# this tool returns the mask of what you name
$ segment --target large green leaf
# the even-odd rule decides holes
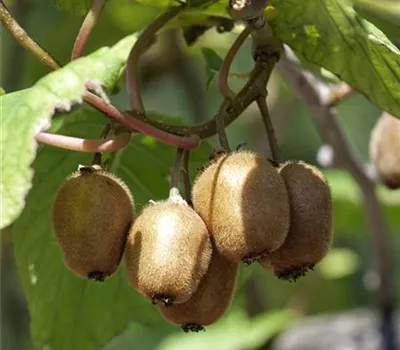
[[[88,56],[79,59],[70,63],[63,68],[49,74],[40,80],[32,88],[19,92],[0,96],[1,123],[0,146],[2,154],[1,165],[1,200],[2,204],[0,228],[7,226],[18,217],[24,206],[24,199],[31,186],[31,181],[33,174],[30,166],[35,157],[37,144],[34,138],[37,133],[50,126],[50,118],[57,109],[68,110],[73,104],[82,102],[82,96],[88,82],[100,83],[107,90],[111,90],[117,82],[131,48],[136,38],[134,34],[123,39],[111,48],[102,48]]]
[[[66,176],[77,168],[78,164],[89,164],[92,156],[88,154],[68,151],[48,146],[41,146],[33,166],[35,173],[32,189],[27,197],[27,204],[22,214],[13,226],[13,236],[16,258],[31,317],[31,331],[33,340],[39,347],[61,350],[88,350],[97,348],[125,329],[129,322],[136,321],[147,323],[158,320],[159,316],[153,306],[129,286],[123,265],[116,274],[103,283],[83,280],[75,276],[64,266],[61,252],[51,232],[51,209],[54,196],[59,186]],[[111,169],[127,183],[135,198],[137,211],[150,199],[166,198],[169,190],[168,178],[175,150],[148,137],[136,134],[129,145],[112,158]],[[71,114],[59,131],[64,134],[80,137],[97,137],[108,120],[89,108],[81,108]],[[208,157],[209,147],[205,144],[193,153],[191,166],[192,176]]]
[[[347,0],[274,0],[279,12],[276,19],[271,22],[276,33],[282,41],[289,45],[307,61],[320,65],[332,72],[364,94],[372,101],[393,114],[400,115],[400,52],[387,38],[381,31],[358,15],[352,7],[351,1]]]

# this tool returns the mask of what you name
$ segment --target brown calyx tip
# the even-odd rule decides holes
[[[246,266],[248,266],[252,264],[257,260],[268,255],[269,252],[266,250],[259,252],[248,256],[243,258],[242,261]]]
[[[98,282],[103,282],[108,275],[104,272],[98,271],[93,271],[88,274],[88,279],[90,280],[94,280]]]
[[[160,301],[161,302],[163,303],[165,307],[169,307],[173,305],[174,299],[174,298],[165,295],[159,294],[154,294],[152,297],[152,303],[153,305],[157,305]]]
[[[276,271],[275,274],[279,279],[286,280],[290,282],[295,282],[300,278],[305,276],[308,272],[313,270],[315,265],[316,264],[312,264],[293,269],[289,269],[280,271]]]
[[[185,324],[181,326],[182,330],[186,333],[192,332],[196,332],[196,333],[201,331],[205,331],[205,328],[203,326],[196,324]]]
[[[399,179],[382,179],[383,184],[390,190],[395,190],[399,188],[400,188],[400,173],[399,175]]]
[[[272,159],[267,159],[267,160],[272,166],[276,168],[280,168],[281,164],[276,160]]]

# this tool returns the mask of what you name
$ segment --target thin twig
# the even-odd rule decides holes
[[[310,108],[311,112],[325,142],[333,147],[334,153],[334,165],[348,171],[356,181],[363,194],[366,217],[369,222],[373,249],[380,279],[379,294],[379,299],[382,321],[382,337],[385,350],[393,350],[397,348],[394,321],[394,311],[396,303],[396,292],[392,272],[394,267],[391,248],[390,235],[378,200],[375,191],[375,185],[364,172],[363,166],[354,153],[337,119],[337,111],[330,104],[331,89],[312,75],[303,71],[297,60],[287,51],[277,66],[282,75],[289,81],[298,97]]]
[[[278,143],[276,138],[274,128],[270,116],[268,107],[266,101],[266,97],[263,96],[257,99],[257,104],[261,114],[266,131],[271,152],[272,158],[279,163],[282,162],[282,159]]]
[[[236,95],[230,88],[228,83],[228,79],[229,73],[232,63],[238,52],[240,48],[251,33],[251,29],[247,26],[238,36],[226,54],[219,72],[218,77],[217,83],[219,91],[223,97],[227,99],[231,99]]]
[[[87,14],[81,26],[73,47],[71,58],[73,60],[77,58],[81,57],[92,32],[98,21],[105,4],[105,0],[93,0],[91,8]]]
[[[144,107],[141,96],[140,87],[140,57],[152,42],[159,29],[176,16],[184,9],[185,5],[174,7],[163,13],[143,31],[133,46],[128,57],[126,69],[126,83],[130,104],[131,109],[140,112],[144,113]]]
[[[184,187],[185,199],[187,203],[191,206],[192,205],[191,196],[191,190],[190,173],[189,168],[190,152],[189,150],[185,150],[183,155],[182,166],[181,170],[182,180]]]
[[[171,171],[171,188],[178,188],[179,178],[180,171],[181,169],[182,159],[184,151],[182,148],[178,148],[176,151],[176,155],[175,159],[174,164]]]
[[[16,39],[19,44],[30,52],[49,68],[55,70],[59,68],[60,64],[47,52],[37,43],[33,40],[30,37],[26,32],[17,22],[10,13],[2,0],[0,0],[0,21],[9,33]]]
[[[131,133],[124,133],[110,138],[105,140],[101,139],[85,139],[62,135],[58,134],[54,134],[45,132],[41,132],[35,136],[36,141],[60,148],[74,151],[95,153],[112,152],[116,151],[125,147],[129,142]]]

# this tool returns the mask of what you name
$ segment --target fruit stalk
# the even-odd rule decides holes
[[[184,150],[183,158],[182,163],[181,174],[183,182],[184,187],[185,199],[187,203],[191,206],[192,206],[191,195],[191,189],[190,176],[189,167],[190,151],[188,150]]]
[[[179,176],[182,162],[183,154],[183,150],[182,148],[178,148],[176,152],[176,156],[175,159],[171,172],[171,188],[178,188]]]
[[[266,96],[263,96],[257,99],[257,104],[261,114],[266,131],[270,148],[271,154],[274,161],[281,162],[282,158],[280,152],[278,143],[276,138],[274,128],[270,116],[269,111],[266,100]]]

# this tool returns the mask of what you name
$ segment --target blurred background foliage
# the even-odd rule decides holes
[[[211,346],[220,349],[267,349],[272,337],[309,315],[325,313],[337,313],[358,308],[372,308],[378,303],[374,294],[377,284],[369,230],[366,224],[358,189],[350,177],[340,171],[328,171],[334,199],[335,242],[334,248],[316,270],[296,283],[283,282],[262,270],[258,265],[249,270],[244,267],[238,293],[230,312],[214,326],[209,327],[205,333],[188,335],[161,319],[151,323],[134,323],[105,346],[106,350],[129,349],[204,349]],[[211,117],[221,101],[214,82],[206,89],[207,71],[201,48],[210,47],[222,57],[235,38],[235,33],[220,34],[211,29],[193,47],[185,48],[185,68],[191,73],[186,78],[174,68],[163,67],[169,56],[175,54],[174,50],[168,50],[168,33],[161,36],[158,43],[143,61],[143,89],[146,108],[152,111],[182,118],[185,123],[199,122]],[[316,154],[323,144],[305,106],[299,103],[278,74],[274,74],[268,86],[268,100],[275,128],[285,159],[301,159],[316,165]],[[5,2],[28,33],[62,63],[68,62],[76,34],[83,18],[57,10],[55,1],[39,0],[14,0]],[[14,260],[11,230],[7,228],[1,235],[1,349],[30,349],[29,316]],[[110,0],[87,46],[87,54],[102,46],[110,46],[123,37],[142,28],[144,23],[158,14],[160,9],[138,4],[131,0]],[[44,66],[16,44],[5,31],[1,28],[1,87],[10,92],[29,87],[48,72]],[[355,95],[340,105],[340,119],[362,160],[368,163],[368,144],[370,132],[381,111],[361,95]],[[252,106],[228,129],[231,145],[246,142],[247,146],[268,155],[266,136],[256,108]],[[400,194],[379,189],[391,232],[396,268],[400,263]],[[249,42],[241,50],[231,70],[236,73],[246,73],[252,68]],[[111,99],[121,109],[128,109],[126,93],[121,82],[121,89]],[[231,83],[237,89],[244,84],[244,79],[232,76]],[[400,287],[400,275],[395,273],[397,287]],[[197,98],[188,98],[195,88]]]

